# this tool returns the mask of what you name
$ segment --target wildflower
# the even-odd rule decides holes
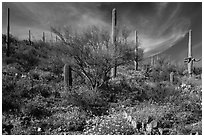
[[[39,126],[37,130],[39,132],[42,130]]]
[[[23,74],[22,74],[21,78],[25,78],[27,76]]]

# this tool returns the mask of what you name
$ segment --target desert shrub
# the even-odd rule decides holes
[[[159,83],[153,83],[153,85],[145,84],[143,86],[143,90],[145,91],[145,95],[147,95],[147,97],[149,100],[153,100],[155,102],[159,103],[163,103],[168,102],[173,100],[170,99],[174,98],[177,98],[179,96],[180,92],[179,92],[180,90],[179,89],[175,89],[175,87],[171,85],[167,82],[168,83],[161,82]]]
[[[133,60],[132,51],[131,53],[132,50],[128,44],[117,41],[117,44],[118,50],[115,51],[113,47],[109,42],[110,38],[109,34],[103,30],[101,30],[96,27],[93,27],[86,30],[79,34],[73,33],[73,31],[69,28],[65,28],[62,32],[55,29],[53,29],[53,32],[60,37],[63,43],[64,47],[63,46],[64,49],[67,53],[67,58],[68,62],[76,72],[81,74],[86,80],[86,84],[93,88],[97,88],[101,86],[105,83],[110,79],[110,73],[109,75],[110,70],[116,66],[121,66],[119,65],[125,64],[131,60]]]
[[[51,116],[41,120],[40,122],[36,122],[32,124],[33,129],[40,129],[40,131],[33,130],[36,131],[32,133],[36,134],[44,134],[48,135],[50,134],[54,135],[58,134],[62,134],[70,132],[74,132],[78,131],[82,132],[86,123],[85,124],[86,115],[82,112],[80,111],[78,107],[67,107],[66,111],[59,111],[55,113]]]
[[[27,71],[28,71],[36,66],[37,66],[38,62],[39,62],[38,53],[34,48],[29,48],[23,51],[19,51],[19,52],[15,54],[14,58],[16,58],[17,62],[22,65],[26,72]]]
[[[170,77],[170,73],[173,72],[174,72],[174,84],[178,84],[180,81],[179,82],[179,77],[183,75],[182,73],[183,69],[182,66],[177,65],[172,63],[170,59],[166,56],[164,55],[160,57],[156,62],[154,66],[152,66],[150,73],[149,71],[149,76],[151,80],[152,81],[154,82],[169,81]]]
[[[66,98],[69,103],[75,106],[77,106],[81,108],[83,110],[91,114],[92,115],[99,115],[106,114],[107,112],[108,107],[108,103],[104,101],[104,99],[101,93],[97,90],[93,90],[86,87],[81,87],[74,89],[74,90],[67,94]]]
[[[37,96],[32,99],[26,101],[27,103],[26,102],[24,107],[23,105],[23,108],[21,110],[23,114],[29,116],[37,118],[43,118],[51,115],[50,109],[49,111],[47,108],[47,103],[44,99],[44,97],[37,95],[39,96]]]
[[[47,67],[48,70],[57,75],[60,75],[63,71],[64,62],[62,60],[62,56],[52,55],[50,56],[49,57]]]
[[[19,100],[20,96],[18,93],[17,83],[18,77],[18,75],[20,75],[18,70],[13,67],[8,65],[9,66],[3,66],[2,73],[3,73],[2,76],[2,109],[3,113],[5,111],[13,110],[11,111],[18,110],[19,110],[20,107],[22,102]]]
[[[39,94],[44,97],[46,98],[49,97],[52,93],[51,88],[52,87],[46,84],[39,84],[35,85],[31,90],[30,88],[30,92],[29,90],[30,94],[34,94],[35,95]]]

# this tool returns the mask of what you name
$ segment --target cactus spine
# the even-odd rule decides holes
[[[135,69],[137,72],[138,68],[138,40],[137,31],[135,31],[135,63],[134,61],[135,65]]]
[[[115,45],[116,39],[116,27],[117,21],[116,23],[117,20],[116,11],[115,7],[112,11],[112,31],[111,38],[112,42],[111,40],[113,47],[114,45],[114,50],[116,53],[116,43]],[[115,63],[114,66],[115,64],[114,68],[112,68],[111,72],[111,76],[116,77],[117,71],[116,61],[115,59]]]
[[[7,18],[8,18],[7,23],[7,43],[6,52],[6,56],[9,57],[10,55],[10,37],[9,39],[10,31],[10,10],[8,7]]]
[[[64,79],[65,89],[69,88],[69,90],[72,86],[72,69],[70,65],[66,64],[65,63],[64,70]]]

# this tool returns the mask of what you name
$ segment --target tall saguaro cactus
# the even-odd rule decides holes
[[[29,43],[31,46],[32,41],[31,43],[31,31],[29,29]]]
[[[191,38],[192,31],[190,29],[189,31],[189,36],[188,49],[188,58],[191,60],[192,60],[192,47],[191,42],[192,38],[191,40],[192,36]],[[191,61],[188,63],[188,71],[190,76],[192,76],[192,70],[193,62]]]
[[[137,31],[135,31],[135,62],[134,60],[135,65],[135,69],[137,72],[138,68],[138,40]]]
[[[189,77],[192,77],[192,74],[193,62],[197,62],[201,60],[200,59],[196,60],[198,59],[193,58],[192,53],[192,30],[189,30],[189,34],[188,49],[188,57],[184,59],[184,62],[188,63],[188,69]]]
[[[154,56],[152,56],[151,59],[151,66],[154,66]]]
[[[72,69],[70,65],[66,64],[65,63],[64,70],[64,79],[65,89],[69,88],[69,90],[72,86],[72,80],[73,82],[72,77]]]
[[[45,41],[45,33],[43,31],[43,39],[42,37],[44,43]]]
[[[56,35],[56,41],[57,43],[57,39],[58,39]]]
[[[8,18],[7,23],[7,43],[6,52],[6,56],[9,57],[10,55],[10,35],[9,37],[10,33],[10,10],[8,7],[7,16],[7,20]]]
[[[116,43],[115,45],[116,41],[116,30],[117,20],[117,16],[115,15],[117,15],[115,7],[112,11],[112,29],[111,40],[113,47],[114,45],[114,50],[116,53]],[[112,68],[111,72],[111,76],[116,77],[117,71],[116,61],[115,59],[115,63],[114,66],[115,64],[114,68]]]

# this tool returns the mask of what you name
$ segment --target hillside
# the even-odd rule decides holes
[[[117,76],[113,78],[105,78],[104,74],[108,74],[113,64],[112,56],[93,47],[98,44],[96,44],[91,47],[85,46],[82,51],[79,47],[93,37],[87,34],[82,37],[78,37],[71,39],[72,43],[64,43],[60,41],[56,43],[45,43],[41,41],[32,42],[31,46],[27,40],[19,40],[11,35],[11,42],[10,57],[6,57],[6,36],[2,35],[2,130],[3,134],[19,135],[109,135],[179,135],[202,134],[202,80],[201,76],[202,72],[202,68],[197,67],[193,69],[194,77],[188,78],[185,66],[177,66],[165,57],[161,57],[154,65],[149,64],[139,65],[139,70],[135,72],[130,49],[121,48],[117,65]],[[63,66],[68,63],[73,69],[72,75],[73,81],[70,90],[65,88]],[[170,73],[174,71],[174,80],[170,83]],[[122,42],[121,47],[125,47]]]

